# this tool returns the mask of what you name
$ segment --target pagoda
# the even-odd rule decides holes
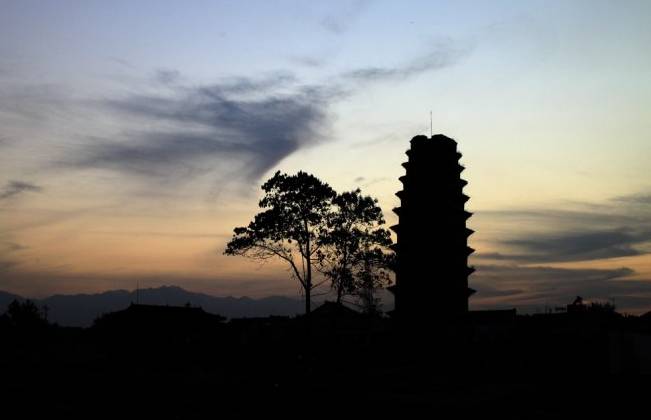
[[[462,316],[468,312],[468,298],[474,291],[468,287],[468,277],[475,269],[468,266],[468,256],[475,251],[468,246],[468,237],[474,232],[465,225],[471,213],[464,209],[469,197],[462,192],[467,182],[460,177],[464,167],[459,162],[461,155],[454,140],[438,133],[430,138],[423,135],[417,136],[410,141],[411,147],[406,153],[409,160],[401,165],[406,169],[406,175],[399,177],[404,189],[395,194],[400,198],[400,206],[392,210],[399,216],[399,223],[390,228],[397,234],[397,241],[393,248],[397,255],[396,281],[391,290],[395,297],[395,309],[393,314],[399,321],[420,322],[444,321]]]

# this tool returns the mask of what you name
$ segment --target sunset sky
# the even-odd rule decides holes
[[[281,264],[264,264],[221,255],[234,227],[247,224],[256,212],[261,183],[276,171],[309,171],[340,191],[356,188],[379,199],[389,225],[398,221],[390,209],[396,206],[405,152],[413,135],[429,134],[431,110],[434,131],[455,138],[463,155],[473,237],[475,272],[469,282],[479,292],[471,298],[471,308],[518,308],[529,312],[570,302],[578,294],[589,300],[613,300],[620,310],[635,313],[651,309],[651,2],[647,1],[196,1],[64,1],[0,0],[0,289],[33,297],[172,284],[209,294],[243,296],[298,295],[299,289]]]

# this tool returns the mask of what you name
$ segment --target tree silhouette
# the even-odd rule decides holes
[[[378,300],[375,296],[375,291],[380,288],[386,287],[390,284],[391,280],[390,274],[393,270],[395,263],[395,253],[385,253],[381,247],[374,247],[363,250],[360,254],[358,265],[358,269],[355,276],[355,295],[359,298],[363,311],[368,314],[374,314],[378,312]]]
[[[265,210],[257,214],[247,227],[238,227],[234,229],[234,236],[228,244],[224,253],[228,255],[240,255],[259,260],[278,258],[289,264],[291,275],[298,280],[305,295],[305,312],[310,314],[311,304],[311,292],[318,284],[313,283],[313,265],[319,265],[324,255],[319,251],[322,244],[321,238],[327,231],[327,223],[332,201],[336,194],[330,186],[312,175],[301,171],[293,176],[278,172],[261,186],[265,194],[258,205]]]
[[[333,201],[334,208],[328,217],[328,234],[321,237],[322,247],[319,252],[323,253],[322,264],[323,273],[331,280],[331,284],[337,295],[337,303],[341,303],[343,296],[350,295],[359,296],[365,308],[371,308],[374,290],[386,284],[389,279],[388,270],[389,254],[385,253],[392,242],[389,231],[380,227],[385,223],[381,209],[377,204],[377,200],[369,196],[363,196],[360,189],[336,195]]]
[[[22,303],[17,300],[13,300],[8,306],[6,314],[13,325],[22,328],[34,328],[46,326],[48,324],[46,316],[31,300],[26,300]]]

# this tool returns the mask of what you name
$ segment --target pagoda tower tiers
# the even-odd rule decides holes
[[[468,298],[474,291],[468,288],[468,277],[475,269],[468,266],[468,257],[474,250],[467,245],[468,238],[474,231],[466,227],[466,222],[471,215],[464,207],[469,197],[463,193],[463,187],[468,183],[460,177],[465,167],[458,163],[462,155],[457,150],[457,141],[440,134],[428,138],[422,134],[411,139],[411,148],[407,151],[408,161],[402,164],[407,173],[399,178],[404,188],[396,194],[402,203],[393,211],[399,216],[399,223],[390,228],[397,233],[397,242],[393,247],[397,254],[396,283],[391,289],[395,296],[395,308],[394,315],[397,319],[411,321],[439,321],[461,316],[468,311]]]

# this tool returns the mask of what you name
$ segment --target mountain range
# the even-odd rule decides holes
[[[228,318],[259,317],[272,315],[285,316],[290,316],[303,313],[305,304],[299,299],[282,296],[274,296],[257,299],[246,297],[218,297],[200,293],[191,292],[176,286],[162,286],[164,287],[142,289],[138,291],[116,290],[93,294],[55,295],[42,299],[30,299],[40,307],[47,307],[48,320],[61,326],[82,327],[89,327],[96,318],[102,314],[125,309],[132,303],[138,302],[142,304],[181,306],[187,304],[200,307],[208,312],[221,315]],[[0,291],[0,314],[5,312],[9,303],[15,299],[24,300],[25,298],[11,293]]]

